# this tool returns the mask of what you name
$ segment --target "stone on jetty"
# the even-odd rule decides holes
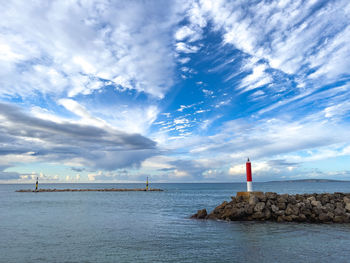
[[[282,195],[271,192],[261,193],[263,192],[253,192],[246,194],[238,194],[229,202],[225,201],[214,209],[211,213],[207,214],[206,209],[200,210],[190,218],[203,219],[208,219],[232,221],[264,221],[287,222],[331,223],[350,223],[350,193],[346,193],[298,194],[294,195],[282,194]]]
[[[203,210],[198,210],[198,212],[196,214],[191,217],[192,218],[201,219],[205,219],[207,215],[207,213],[206,209],[201,209]]]

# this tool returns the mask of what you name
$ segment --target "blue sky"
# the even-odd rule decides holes
[[[322,178],[350,180],[350,3],[346,1],[242,1],[100,1],[6,1],[0,11],[0,182],[32,182],[37,175],[42,182],[140,182],[148,175],[153,182],[244,182],[244,165],[248,155],[252,161],[253,180],[260,181],[289,179]]]

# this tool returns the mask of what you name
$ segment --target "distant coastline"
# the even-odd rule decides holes
[[[281,180],[267,181],[267,183],[277,183],[284,182],[288,183],[301,182],[320,183],[318,182],[350,182],[350,181],[346,180],[340,180],[324,179],[298,179],[296,180]]]

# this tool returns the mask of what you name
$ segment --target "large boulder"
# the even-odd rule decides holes
[[[279,209],[279,210],[283,210],[286,209],[286,203],[284,202],[279,202],[278,201],[277,206]]]
[[[273,192],[266,192],[265,194],[266,198],[272,200],[276,200],[277,196],[277,193]]]
[[[255,195],[251,195],[249,198],[248,202],[249,204],[254,206],[259,202],[259,198]]]
[[[205,219],[207,215],[207,213],[206,209],[201,209],[203,210],[198,210],[196,214],[192,215],[191,218],[201,219]]]
[[[346,195],[343,199],[343,202],[347,204],[348,203],[350,203],[350,198],[347,196]]]
[[[298,215],[299,213],[299,209],[296,205],[288,204],[286,209],[285,212],[286,215]]]
[[[297,200],[296,200],[295,196],[290,195],[288,198],[288,203],[293,205],[297,204]]]
[[[345,210],[348,212],[350,212],[350,203],[346,203],[345,206]]]
[[[316,198],[313,196],[311,196],[306,199],[311,203],[312,201],[316,201]]]
[[[259,202],[255,205],[254,210],[254,212],[261,212],[265,207],[265,203],[263,202]]]
[[[345,209],[342,207],[338,207],[334,210],[334,214],[337,216],[341,216],[345,214]]]
[[[343,223],[346,219],[346,217],[345,216],[341,216],[337,215],[339,216],[334,216],[333,221],[335,223]]]
[[[329,195],[327,194],[323,194],[321,197],[320,201],[321,201],[322,206],[323,206],[329,203]]]
[[[313,200],[315,201],[311,201],[311,205],[318,208],[321,208],[322,206],[321,202],[319,201]]]
[[[330,216],[329,218],[328,214],[324,213],[321,213],[319,216],[319,220],[322,222],[326,222],[330,221]]]
[[[264,218],[265,214],[261,211],[258,211],[256,212],[252,215],[253,220],[254,219],[259,219],[260,220]]]
[[[271,209],[273,213],[277,212],[279,209],[277,206],[273,205],[271,205]]]
[[[277,202],[280,203],[286,203],[287,201],[288,195],[279,195],[281,196],[277,197]]]

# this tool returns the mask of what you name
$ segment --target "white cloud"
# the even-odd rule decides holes
[[[272,79],[269,74],[264,71],[268,68],[265,64],[258,64],[252,66],[252,73],[245,77],[241,82],[240,89],[243,89],[244,92],[255,89],[261,86],[268,84],[272,82]]]
[[[163,156],[159,155],[161,156],[156,156],[149,158],[142,163],[142,168],[145,169],[170,169],[174,167],[174,166],[169,163],[175,159],[167,156]]]
[[[0,11],[1,20],[0,25],[0,66],[2,70],[0,83],[2,87],[0,95],[7,95],[33,96],[38,92],[46,94],[65,95],[73,98],[79,94],[89,94],[95,90],[102,88],[101,78],[126,88],[144,92],[161,99],[172,84],[172,73],[174,65],[173,48],[170,44],[172,39],[171,31],[181,18],[181,13],[185,7],[181,5],[158,2],[156,6],[141,2],[119,2],[93,1],[73,2],[69,1],[31,2],[12,1],[5,4]],[[195,46],[188,49],[193,51]]]
[[[182,124],[189,123],[189,120],[185,118],[181,117],[179,118],[174,119],[174,124]]]
[[[212,90],[202,89],[202,91],[206,96],[210,96],[214,94],[214,92]]]
[[[171,175],[170,177],[174,177],[179,178],[187,177],[190,175],[185,171],[183,171],[176,169]]]
[[[300,77],[300,81],[308,80],[320,83],[339,80],[337,78],[347,75],[350,64],[349,53],[350,29],[348,25],[350,5],[348,1],[330,1],[321,5],[315,1],[262,1],[257,4],[251,4],[246,1],[231,1],[217,0],[207,1],[201,0],[199,5],[192,6],[193,10],[212,22],[215,29],[223,33],[224,43],[231,44],[242,51],[254,57],[267,61],[270,66],[289,74],[296,74]],[[260,75],[260,82],[257,78],[262,68],[258,67],[257,72],[253,73],[251,79],[256,81],[256,85],[252,85],[246,89],[254,88],[268,83],[272,80],[267,76]],[[305,68],[317,70],[308,79]],[[245,82],[251,82],[247,78]]]
[[[254,161],[252,165],[252,169],[253,175],[256,175],[258,176],[262,173],[260,172],[266,172],[270,171],[271,172],[275,172],[275,168],[265,161]],[[239,176],[246,174],[246,168],[244,163],[242,164],[238,164],[233,166],[229,168],[229,172],[228,172],[230,175]]]
[[[94,181],[97,179],[95,178],[102,175],[102,171],[100,171],[96,174],[97,173],[92,173],[88,174],[88,180],[90,181]]]
[[[143,105],[131,107],[128,106],[121,110],[119,106],[115,107],[111,107],[104,109],[98,109],[106,118],[110,124],[114,127],[119,129],[125,131],[132,133],[148,134],[150,128],[157,118],[159,112],[159,108],[155,105],[149,104],[151,105]]]
[[[188,26],[183,26],[176,31],[175,35],[175,39],[179,41],[182,41],[187,39],[188,42],[193,42],[198,40],[201,38],[201,34],[202,34],[201,30],[197,28],[197,31],[193,29]]]
[[[178,59],[178,60],[181,64],[185,64],[189,62],[190,60],[190,58],[189,57],[186,57],[182,58]]]
[[[176,43],[176,49],[178,52],[187,53],[196,53],[200,48],[197,46],[187,44],[183,42],[180,42]]]
[[[331,106],[328,107],[324,109],[325,117],[328,118],[341,117],[348,113],[350,110],[350,102],[348,101],[344,101],[346,102],[341,103]]]

